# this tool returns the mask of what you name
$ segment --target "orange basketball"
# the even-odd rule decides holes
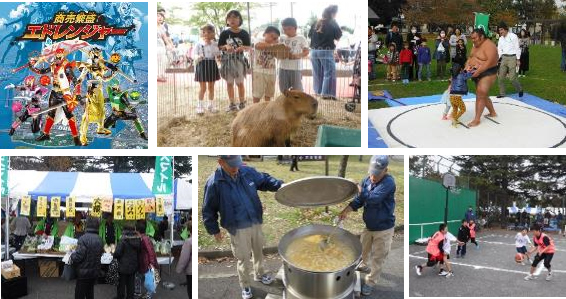
[[[519,253],[516,253],[515,258],[516,263],[521,263],[523,260],[523,255]]]

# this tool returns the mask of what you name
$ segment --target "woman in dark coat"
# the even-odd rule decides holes
[[[77,250],[70,256],[71,263],[74,267],[77,275],[75,291],[75,299],[94,299],[94,285],[101,272],[101,264],[100,260],[103,252],[103,246],[102,241],[98,234],[99,226],[99,220],[95,218],[88,218],[86,232],[78,239]]]
[[[120,241],[118,244],[114,253],[114,258],[118,259],[120,277],[117,291],[118,299],[124,299],[122,298],[133,299],[134,297],[134,292],[135,274],[139,266],[139,255],[141,251],[141,241],[140,236],[136,233],[134,225],[131,223],[126,223],[124,226],[122,236]]]

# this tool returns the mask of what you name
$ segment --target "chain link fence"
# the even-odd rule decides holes
[[[197,116],[197,108],[199,100],[200,83],[195,80],[197,65],[202,63],[207,65],[199,75],[205,78],[219,78],[212,87],[208,86],[203,99],[203,106],[208,107],[209,103],[220,113],[224,113],[230,104],[226,80],[218,77],[217,70],[222,68],[222,62],[220,58],[199,60],[192,55],[193,51],[191,47],[178,47],[172,51],[168,51],[166,56],[158,59],[158,73],[165,78],[157,84],[158,112],[158,127],[166,126],[169,120],[180,117],[189,120]],[[326,99],[321,96],[316,96],[319,101],[318,113],[327,120],[337,122],[360,115],[360,93],[361,89],[359,73],[360,49],[352,47],[351,49],[334,51],[336,98]],[[257,66],[254,62],[257,58],[258,52],[253,49],[243,55],[247,68],[243,82],[244,96],[247,105],[252,104],[254,98],[261,94],[260,89],[274,89],[274,99],[281,95],[279,74],[280,68],[279,60],[269,71],[275,78],[265,78],[269,76],[263,68]],[[302,78],[301,81],[304,92],[314,96],[316,93],[313,72],[313,65],[309,57],[298,59]],[[239,104],[238,87],[234,86],[235,92],[234,101]],[[272,54],[277,57],[282,57],[286,53],[278,52]],[[213,100],[209,102],[209,94],[213,90]]]

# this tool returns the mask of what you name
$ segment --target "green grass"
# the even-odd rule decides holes
[[[527,76],[519,79],[524,91],[544,99],[564,105],[566,105],[566,74],[560,70],[561,51],[560,46],[552,47],[548,46],[534,45],[530,47],[530,69],[527,73]],[[377,68],[377,73],[378,79],[370,81],[368,88],[369,92],[379,90],[388,90],[395,98],[414,97],[438,94],[444,93],[448,85],[448,81],[439,81],[436,77],[436,62],[434,59],[431,64],[431,74],[434,81],[410,82],[407,86],[399,82],[393,83],[385,80],[385,66],[380,64]],[[368,106],[369,109],[374,109],[387,107],[386,103],[371,102]],[[512,94],[516,92],[509,80],[506,80],[506,94]],[[496,82],[492,87],[490,91],[491,96],[498,95],[498,83]],[[470,92],[474,92],[474,84],[469,82]],[[432,51],[434,46],[429,45]],[[470,49],[467,50],[469,56]],[[470,48],[470,42],[467,47]]]
[[[324,207],[312,209],[303,209],[288,207],[277,202],[274,197],[275,193],[267,192],[259,192],[264,208],[264,220],[263,231],[265,235],[267,246],[276,246],[283,235],[292,229],[312,223],[322,223],[331,224],[332,220],[348,203],[347,202],[330,207],[330,214],[326,214]],[[199,210],[198,239],[199,250],[225,250],[230,248],[229,238],[225,238],[222,243],[217,243],[212,236],[207,233],[203,226],[201,209],[203,201],[204,185],[207,179],[217,166],[216,157],[199,156],[198,163],[198,177],[199,191],[198,206]],[[286,182],[290,182],[300,178],[325,175],[325,166],[323,161],[303,162],[299,163],[300,172],[289,172],[289,164],[277,165],[275,159],[267,159],[263,162],[248,162],[247,164]],[[389,167],[390,172],[394,177],[397,185],[396,198],[396,225],[403,224],[404,220],[404,171],[403,162],[391,161]],[[358,156],[350,156],[348,163],[346,177],[359,181],[367,174],[369,156],[363,156],[363,160],[359,163]],[[344,223],[345,228],[354,233],[361,233],[365,227],[362,218],[361,210],[351,214]],[[340,156],[331,156],[329,163],[329,175],[336,175],[338,170]]]

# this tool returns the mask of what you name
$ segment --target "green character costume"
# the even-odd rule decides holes
[[[107,128],[114,126],[117,120],[133,120],[136,129],[140,135],[144,140],[147,140],[147,136],[134,107],[130,104],[129,100],[136,101],[140,98],[140,93],[136,91],[129,92],[127,91],[121,91],[118,80],[112,79],[109,83],[107,90],[108,99],[112,108],[112,112],[106,119],[104,123],[104,127]],[[125,111],[129,109],[129,112]]]

